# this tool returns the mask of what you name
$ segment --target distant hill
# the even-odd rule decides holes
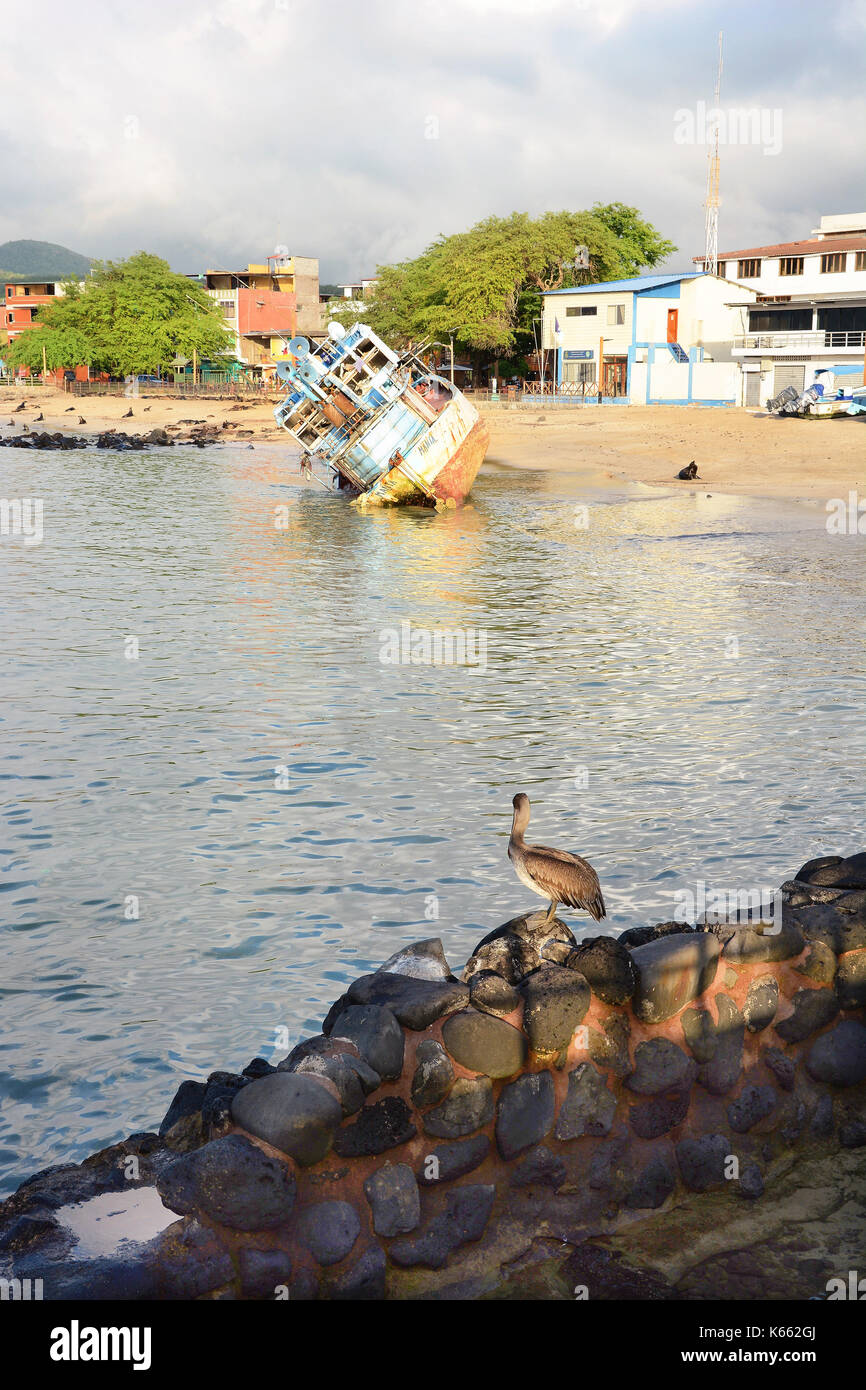
[[[58,280],[72,276],[82,279],[89,273],[92,263],[90,258],[57,244],[33,240],[16,240],[0,244],[0,276],[10,280],[25,276],[44,276],[46,280]]]

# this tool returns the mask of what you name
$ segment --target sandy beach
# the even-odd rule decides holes
[[[593,469],[614,481],[631,480],[650,486],[692,488],[694,483],[676,481],[678,470],[695,459],[700,482],[717,492],[768,497],[823,499],[863,487],[866,416],[811,420],[771,416],[749,409],[618,406],[490,408],[481,405],[491,436],[488,460],[507,467],[565,472]],[[149,395],[73,397],[57,389],[0,387],[0,439],[30,428],[93,436],[108,428],[143,434],[157,426],[182,433],[199,424],[216,428],[220,442],[283,442],[294,447],[272,418],[278,395],[247,402],[233,398],[176,399]]]

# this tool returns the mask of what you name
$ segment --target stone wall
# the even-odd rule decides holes
[[[483,938],[457,979],[436,939],[409,946],[351,985],[325,1018],[320,1035],[303,1041],[276,1067],[257,1057],[245,1070],[182,1083],[157,1133],[136,1135],[84,1162],[37,1174],[0,1208],[0,1274],[44,1280],[45,1297],[312,1299],[484,1297],[698,1298],[823,1296],[827,1280],[866,1258],[847,1208],[866,1196],[866,854],[812,861],[785,885],[782,922],[664,923],[579,942],[558,918],[547,928],[543,913],[518,917]],[[160,1197],[169,1223],[157,1236],[83,1259],[64,1213],[105,1193]]]

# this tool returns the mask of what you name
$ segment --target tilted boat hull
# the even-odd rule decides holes
[[[312,351],[306,339],[294,339],[290,345],[291,359],[277,369],[291,390],[274,415],[304,449],[301,469],[327,486],[350,492],[360,505],[392,505],[457,506],[465,500],[484,459],[489,441],[489,433],[475,408],[454,384],[436,375],[410,351],[398,356],[365,325],[357,324],[347,332],[332,324],[332,337]]]

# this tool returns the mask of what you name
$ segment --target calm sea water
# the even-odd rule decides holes
[[[576,480],[489,465],[479,479],[470,508],[445,515],[400,511],[365,514],[291,476],[292,455],[266,446],[142,454],[3,452],[3,496],[44,499],[42,545],[0,536],[4,605],[0,1049],[0,1165],[6,1190],[35,1168],[79,1158],[135,1129],[156,1126],[180,1080],[275,1055],[312,1030],[345,984],[409,941],[440,934],[455,967],[490,928],[533,904],[505,858],[513,793],[524,789],[534,804],[529,838],[586,853],[600,873],[613,929],[671,917],[679,890],[775,887],[811,853],[862,849],[863,539],[827,536],[823,509],[635,487],[602,492],[591,474]],[[462,666],[382,663],[404,622],[417,637],[459,628],[485,660]]]

